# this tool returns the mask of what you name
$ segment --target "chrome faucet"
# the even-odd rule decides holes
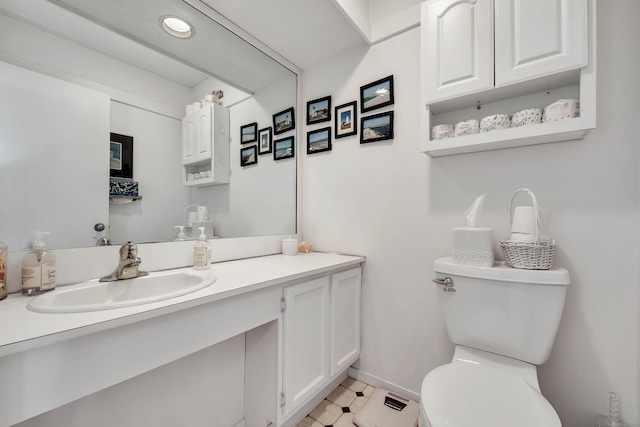
[[[141,263],[141,259],[137,255],[137,245],[129,241],[121,246],[119,251],[120,255],[120,260],[115,271],[109,275],[99,279],[100,282],[109,282],[140,277],[148,275],[148,272],[140,271],[138,269]]]

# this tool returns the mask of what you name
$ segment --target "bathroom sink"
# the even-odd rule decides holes
[[[28,308],[33,311],[44,313],[69,313],[86,312],[119,308],[151,303],[181,296],[204,288],[214,283],[217,278],[211,270],[180,270],[151,273],[147,276],[105,283],[92,280],[68,286],[64,286],[36,297],[28,303]]]

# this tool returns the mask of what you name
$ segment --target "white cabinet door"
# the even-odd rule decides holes
[[[283,344],[282,359],[283,367],[283,391],[284,397],[283,414],[285,418],[320,391],[328,383],[329,377],[328,345],[329,319],[329,277],[325,276],[317,279],[284,288],[284,299],[286,307],[283,313]]]
[[[209,105],[202,108],[195,113],[196,115],[197,142],[196,146],[197,150],[196,155],[198,161],[202,161],[211,159],[212,151],[212,131],[213,113],[212,106]]]
[[[194,113],[184,117],[182,121],[182,161],[184,165],[190,164],[196,162],[196,134],[194,118],[195,119]]]
[[[213,111],[212,106],[205,106],[199,110],[184,117],[182,121],[182,159],[183,165],[187,165],[208,160],[212,158],[212,133]]]
[[[495,86],[501,86],[573,69],[581,68],[587,65],[588,55],[587,0],[495,0]]]
[[[331,303],[330,308],[331,312],[330,316],[331,330],[330,337],[331,341],[330,350],[330,376],[332,377],[341,372],[358,359],[360,352],[361,301],[361,268],[360,267],[331,275],[331,284],[330,295]]]
[[[432,0],[423,4],[422,13],[422,20],[427,26],[423,42],[426,46],[424,52],[426,57],[425,65],[425,93],[426,103],[431,103],[489,89],[494,87],[493,58],[493,0]]]

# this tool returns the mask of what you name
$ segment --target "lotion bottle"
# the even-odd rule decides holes
[[[22,262],[22,295],[37,295],[55,288],[56,268],[56,262],[55,255],[50,251],[45,251],[45,245],[42,239],[44,235],[51,234],[47,232],[33,231],[32,246],[32,251],[24,255]]]
[[[194,260],[193,269],[209,269],[211,261],[211,253],[210,244],[204,232],[205,227],[199,227],[200,233],[198,240],[194,243]]]

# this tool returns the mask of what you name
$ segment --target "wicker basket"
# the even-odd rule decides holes
[[[525,188],[516,191],[512,196],[510,204],[510,222],[513,223],[513,203],[516,195],[520,192],[526,192],[531,196],[535,212],[536,223],[535,232],[536,230],[535,242],[500,241],[500,245],[504,253],[507,264],[512,267],[523,269],[547,269],[551,268],[554,262],[555,250],[556,246],[555,241],[545,242],[540,242],[540,222],[539,211],[536,198],[533,192]]]

